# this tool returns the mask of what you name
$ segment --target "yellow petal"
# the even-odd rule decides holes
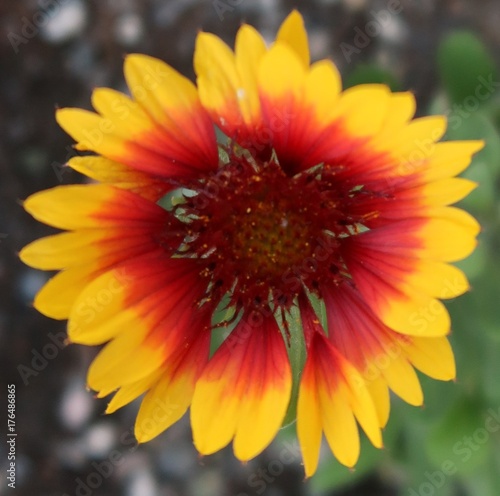
[[[183,375],[172,377],[172,371],[167,371],[164,376],[146,395],[143,400],[136,420],[135,429],[135,435],[137,440],[141,443],[149,441],[167,429],[181,418],[187,410],[190,404],[193,392],[194,385],[191,377]]]
[[[135,312],[124,308],[117,297],[113,298],[113,304],[102,305],[101,303],[96,301],[96,297],[89,297],[87,291],[84,296],[77,299],[74,304],[69,318],[68,329],[68,335],[71,342],[86,345],[97,345],[105,343],[120,334],[125,329],[142,327],[144,324]],[[108,293],[99,293],[100,296]]]
[[[462,294],[469,290],[469,284],[465,275],[460,269],[451,265],[441,262],[425,260],[419,260],[411,273],[409,273],[406,282],[409,286],[418,291],[440,299],[446,299],[453,298]]]
[[[414,369],[402,355],[389,357],[388,366],[383,369],[382,373],[387,381],[389,387],[399,396],[408,403],[415,406],[420,406],[423,402],[423,394],[419,380]]]
[[[43,314],[54,319],[62,320],[68,318],[75,301],[78,296],[84,288],[97,274],[97,268],[94,263],[89,265],[77,266],[60,272],[48,281],[37,294],[34,300],[34,307]]]
[[[456,374],[455,363],[453,352],[447,337],[435,338],[425,338],[413,337],[410,344],[406,349],[406,353],[409,359],[415,367],[427,375],[435,379],[442,380],[450,380],[454,379]]]
[[[399,160],[400,164],[398,171],[400,175],[406,175],[415,173],[424,167],[426,159],[437,152],[437,141],[442,138],[446,130],[446,118],[442,116],[429,116],[416,119],[412,121],[399,132],[394,134],[387,139],[387,144],[384,140],[380,140],[375,146],[387,149]]]
[[[319,459],[322,435],[322,426],[319,399],[316,388],[314,377],[308,377],[312,374],[305,369],[301,382],[298,399],[297,412],[297,433],[302,453],[306,477],[312,476],[316,471]]]
[[[446,206],[457,202],[464,198],[477,187],[477,183],[463,178],[446,178],[427,183],[423,185],[406,191],[403,198],[414,199],[423,206]]]
[[[335,109],[336,116],[341,122],[343,127],[349,135],[364,137],[372,136],[380,131],[386,116],[390,99],[390,91],[385,85],[369,84],[357,86],[350,88],[343,92]]]
[[[132,178],[139,177],[148,177],[139,172],[131,170],[130,168],[118,162],[99,156],[76,156],[69,160],[67,165],[79,172],[91,178],[101,182],[114,182],[127,181],[126,177],[131,176]]]
[[[260,117],[260,105],[257,87],[257,72],[259,64],[267,49],[264,41],[260,34],[252,27],[248,25],[243,25],[238,31],[235,44],[235,60],[237,71],[239,75],[240,85],[236,90],[236,96],[246,124],[253,121]]]
[[[290,98],[301,99],[306,75],[305,69],[296,54],[285,44],[276,43],[264,56],[260,65],[258,74],[259,88],[269,99]]]
[[[112,119],[102,117],[92,112],[75,108],[64,108],[56,111],[56,119],[58,123],[77,143],[76,148],[82,151],[93,151],[111,158],[123,156],[125,151],[124,134],[122,130],[122,137],[118,136],[119,129]]]
[[[348,389],[349,402],[356,419],[372,443],[376,447],[381,448],[383,444],[380,430],[378,417],[372,399],[364,381],[354,367],[348,367],[344,365],[345,378]]]
[[[386,382],[382,377],[378,376],[367,381],[367,387],[373,400],[374,405],[377,413],[380,428],[385,427],[389,418],[390,410],[390,401],[389,390]]]
[[[305,83],[305,101],[315,109],[316,115],[321,124],[325,124],[330,123],[335,113],[335,108],[340,96],[342,85],[341,78],[338,70],[332,62],[326,60],[313,64],[310,71],[307,75]]]
[[[403,92],[401,93],[392,93],[389,100],[387,113],[385,116],[381,131],[382,138],[385,136],[390,137],[392,133],[400,131],[410,120],[414,115],[416,108],[416,103],[414,95],[410,92]]]
[[[114,271],[109,271],[96,278],[81,291],[73,306],[68,323],[68,334],[72,342],[89,345],[103,344],[128,329],[144,329],[144,325],[139,319],[138,314],[126,307],[124,301],[124,284]]]
[[[162,370],[160,369],[140,380],[121,387],[116,393],[108,405],[105,413],[109,414],[113,413],[124,406],[130,403],[149,389],[154,385],[161,375]]]
[[[288,380],[288,384],[282,385],[266,385],[263,391],[259,391],[260,394],[251,395],[251,393],[245,398],[245,402],[239,413],[238,425],[234,441],[234,452],[236,457],[242,461],[248,461],[260,453],[264,447],[268,445],[276,435],[282,425],[287,409],[290,397],[290,390],[291,380]]]
[[[157,123],[164,125],[167,129],[171,129],[171,123],[175,120],[175,116],[183,115],[198,107],[198,97],[196,88],[191,81],[162,61],[145,55],[131,54],[126,57],[124,67],[125,76],[130,90],[134,98],[142,107]]]
[[[459,209],[452,207],[437,207],[427,212],[429,219],[427,223],[421,228],[420,236],[425,246],[421,254],[426,258],[451,262],[460,260],[470,255],[477,245],[476,236],[480,231],[480,227],[477,221],[469,214]]]
[[[96,88],[92,95],[92,103],[95,109],[105,118],[110,119],[113,123],[115,127],[115,134],[126,137],[132,141],[139,130],[141,135],[146,130],[152,130],[154,127],[154,123],[139,105],[124,94],[114,90],[106,88]]]
[[[471,161],[472,155],[484,147],[484,141],[451,141],[437,143],[433,152],[424,168],[424,174],[427,181],[432,181],[457,175],[467,168]]]
[[[181,75],[167,64],[157,59],[143,55],[128,55],[125,61],[124,70],[127,83],[134,99],[157,124],[163,128],[162,137],[162,142],[158,144],[157,154],[171,157],[174,164],[184,160],[187,170],[192,166],[205,169],[214,167],[218,162],[216,141],[212,122],[200,102],[198,91],[193,83],[187,78]],[[158,142],[153,139],[147,145],[152,146]],[[160,166],[156,175],[162,175]],[[161,147],[165,148],[162,154]],[[148,133],[143,134],[147,137]]]
[[[214,111],[220,111],[222,119],[228,119],[228,113],[233,118],[238,118],[240,109],[237,98],[238,90],[242,89],[242,83],[236,67],[235,57],[231,49],[214,34],[201,32],[197,37],[194,59],[194,64],[200,98],[205,107]],[[245,110],[244,115],[248,121],[250,117],[249,107],[242,105]]]
[[[449,314],[442,302],[425,294],[412,293],[406,290],[406,294],[387,302],[387,306],[383,309],[378,314],[382,321],[390,328],[400,333],[415,336],[423,336],[434,337],[443,336],[449,333],[451,325]],[[377,309],[373,309],[377,314]]]
[[[202,376],[197,382],[190,412],[194,444],[200,453],[206,455],[211,454],[225,447],[233,438],[237,428],[238,418],[239,397],[227,389],[225,381],[210,381]],[[214,413],[207,416],[206,412]]]
[[[191,420],[195,444],[201,453],[206,454],[212,453],[222,448],[234,437],[234,453],[240,460],[245,461],[257,455],[271,442],[281,426],[285,416],[291,392],[291,372],[286,349],[282,335],[273,316],[267,317],[260,326],[249,327],[245,314],[233,332],[222,344],[211,359],[197,382],[191,409]]]
[[[101,221],[92,216],[101,209],[103,204],[111,199],[114,194],[114,190],[108,186],[100,185],[72,185],[70,186],[61,186],[34,194],[25,200],[24,207],[33,217],[42,222],[58,228],[71,230],[76,229],[97,227]]]
[[[167,191],[172,188],[168,183],[155,178],[148,174],[133,169],[125,165],[101,156],[79,156],[71,158],[68,162],[68,166],[94,180],[104,183],[110,183],[120,188],[127,189],[149,200],[156,202]]]
[[[360,448],[358,428],[349,401],[349,396],[345,385],[341,384],[333,395],[328,393],[320,385],[319,392],[319,396],[321,404],[321,408],[322,422],[326,438],[333,453],[340,463],[348,467],[353,467],[359,458]]]
[[[286,43],[297,55],[305,68],[309,67],[310,59],[308,40],[307,34],[302,16],[295,10],[293,10],[281,25],[276,38],[276,41]]]
[[[89,263],[96,260],[100,254],[99,248],[95,246],[96,242],[102,239],[103,233],[96,230],[94,231],[83,231],[63,233],[39,239],[31,243],[23,248],[19,255],[22,261],[28,265],[43,270],[54,270],[66,268],[84,263]]]
[[[149,329],[145,327],[128,329],[118,335],[101,350],[90,366],[87,379],[88,386],[95,391],[113,391],[124,385],[132,383],[142,379],[161,367],[165,357],[163,347],[159,346],[155,347],[151,346],[146,340]]]

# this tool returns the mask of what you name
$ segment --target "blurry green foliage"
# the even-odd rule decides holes
[[[458,31],[447,36],[442,42],[438,51],[438,69],[445,89],[451,102],[460,104],[470,96],[474,96],[477,86],[482,83],[483,78],[488,80],[492,77],[494,81],[498,81],[498,71],[492,58],[483,44],[473,33],[466,31]]]
[[[375,64],[360,64],[350,73],[347,76],[344,80],[344,87],[347,88],[362,84],[374,83],[385,84],[390,87],[392,91],[401,91],[401,85],[395,76],[390,72],[382,68]]]

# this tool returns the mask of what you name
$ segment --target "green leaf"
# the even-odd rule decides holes
[[[500,174],[500,134],[491,119],[485,112],[479,110],[469,114],[460,120],[453,122],[450,117],[446,138],[450,140],[475,140],[477,139],[485,141],[485,147],[476,154],[473,159],[473,165],[477,163],[484,163],[494,176],[498,178]]]
[[[484,466],[480,466],[472,473],[463,478],[464,484],[468,495],[474,496],[478,495],[483,496],[498,496],[500,487],[500,479],[498,475],[498,467],[491,458]]]
[[[457,262],[454,264],[459,268],[464,271],[469,280],[473,282],[480,279],[480,277],[485,273],[489,255],[488,247],[484,242],[480,241],[480,243],[472,254],[465,259]],[[469,322],[468,318],[465,322]]]
[[[171,211],[173,207],[184,202],[184,198],[182,194],[182,189],[178,188],[170,191],[166,194],[157,202],[160,206],[166,210]]]
[[[464,349],[465,360],[470,364],[473,352],[473,348],[477,348],[477,353],[482,357],[482,351],[479,346],[483,335],[493,341],[487,345],[498,349],[500,342],[500,323],[498,317],[498,281],[500,277],[500,263],[492,253],[484,252],[485,262],[481,278],[471,277],[472,290],[457,301],[452,301],[449,306],[456,333],[457,343],[467,345]],[[487,243],[482,241],[477,250],[485,250]],[[480,361],[473,364],[478,371]],[[461,343],[465,339],[469,339],[468,343]],[[455,332],[451,337],[454,341]]]
[[[401,444],[399,460],[403,461],[405,469],[412,486],[420,484],[426,471],[432,466],[429,461],[424,445],[429,433],[429,423],[425,421],[422,415],[422,410],[418,411],[416,408],[411,408],[403,420],[404,422],[404,427],[400,441]]]
[[[450,407],[463,392],[458,384],[451,381],[439,381],[419,373],[419,377],[424,394],[424,405],[423,409],[417,409],[418,414],[421,418],[421,420],[430,424],[441,420]]]
[[[485,147],[474,156],[471,164],[462,176],[477,182],[478,186],[461,204],[466,209],[483,218],[493,217],[495,213],[496,197],[496,183],[500,177],[500,136],[491,119],[483,111],[478,111],[460,120],[453,117],[449,117],[449,127],[446,138],[452,140],[471,140],[480,139],[485,141]]]
[[[483,379],[482,383],[484,395],[491,404],[500,404],[500,389],[498,380],[500,376],[500,367],[499,352],[500,348],[499,344],[495,342],[490,334],[483,334],[482,345],[483,350],[482,359],[480,365],[482,373]]]
[[[441,422],[432,428],[426,442],[427,453],[429,458],[438,467],[442,465],[445,460],[450,460],[461,474],[471,473],[488,461],[490,450],[488,445],[489,435],[485,428],[485,420],[487,413],[482,401],[476,397],[462,397],[455,404]]]
[[[292,370],[292,390],[290,402],[285,418],[283,422],[283,427],[288,425],[296,420],[298,394],[299,390],[300,380],[306,357],[306,349],[299,308],[294,306],[290,310],[288,321],[288,327],[290,334],[290,344],[288,348],[288,353]],[[285,335],[284,330],[282,330]]]
[[[229,295],[225,295],[216,309],[212,317],[212,323],[213,329],[211,334],[210,355],[211,357],[236,326],[239,318],[234,318],[234,307],[228,307],[230,300]]]
[[[447,36],[441,43],[438,49],[438,68],[441,79],[449,97],[452,102],[459,105],[467,105],[471,108],[475,105],[481,105],[489,99],[496,92],[496,87],[491,81],[498,82],[498,73],[494,61],[483,44],[471,31],[457,31]]]

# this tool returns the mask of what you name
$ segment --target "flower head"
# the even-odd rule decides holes
[[[414,119],[415,101],[411,93],[392,93],[383,85],[363,85],[343,91],[337,67],[325,60],[310,65],[307,37],[300,14],[293,12],[282,25],[271,48],[253,28],[245,24],[238,32],[234,52],[213,34],[199,33],[194,58],[197,87],[163,62],[143,55],[129,55],[124,65],[131,97],[108,89],[96,89],[91,100],[97,113],[76,109],[59,109],[56,120],[77,142],[76,149],[96,153],[72,158],[68,164],[100,184],[62,186],[30,196],[24,206],[36,219],[66,231],[34,242],[23,249],[21,259],[36,268],[61,271],[44,286],[35,299],[35,307],[49,317],[68,320],[69,341],[89,345],[106,344],[90,367],[87,384],[102,397],[114,393],[106,412],[112,412],[145,393],[134,430],[140,443],[152,439],[177,421],[190,406],[194,443],[202,454],[211,454],[233,441],[236,457],[246,461],[264,450],[282,426],[287,410],[297,408],[297,429],[307,476],[316,471],[322,434],[341,463],[353,467],[359,455],[358,423],[375,446],[382,447],[381,429],[389,417],[389,389],[414,406],[424,401],[415,368],[436,379],[451,380],[455,374],[453,355],[446,336],[450,330],[450,317],[440,300],[454,297],[469,289],[464,273],[449,263],[467,257],[475,247],[479,225],[470,215],[449,205],[465,197],[476,184],[453,176],[465,169],[482,142],[438,142],[446,130],[443,116]],[[302,372],[289,363],[298,346],[305,346],[306,358]],[[291,396],[294,382],[298,384],[298,399]],[[325,319],[318,318],[318,306],[324,307]],[[298,315],[300,339],[295,338]]]

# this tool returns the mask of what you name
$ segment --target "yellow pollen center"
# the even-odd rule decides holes
[[[243,270],[241,275],[264,280],[280,278],[295,264],[299,264],[311,254],[311,234],[304,221],[306,212],[297,211],[289,208],[288,202],[283,201],[276,203],[255,202],[241,213],[232,213],[232,222],[236,228],[229,242],[232,246],[233,255],[239,262]]]

